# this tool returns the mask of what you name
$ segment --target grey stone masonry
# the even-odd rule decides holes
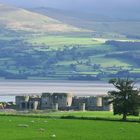
[[[83,111],[87,110],[96,111],[113,111],[113,105],[111,104],[109,104],[110,98],[109,100],[108,96],[89,96],[85,97],[75,96],[73,98],[72,94],[64,93],[44,93],[40,96],[16,96],[16,105],[18,110],[39,110],[37,109],[44,110],[50,109],[55,110],[79,110]]]

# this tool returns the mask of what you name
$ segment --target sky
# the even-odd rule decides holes
[[[133,16],[134,14],[136,17],[136,14],[140,13],[140,0],[0,0],[0,2],[10,4],[21,7],[50,7],[60,9],[74,10],[87,11],[93,11],[91,12],[102,14],[102,13],[109,14],[113,13],[115,15],[127,14],[128,16],[131,15]]]
[[[26,6],[30,7],[45,6],[49,7],[66,8],[74,8],[81,7],[85,8],[83,7],[90,8],[96,7],[100,8],[109,7],[115,8],[113,7],[125,7],[129,8],[136,7],[140,6],[140,0],[0,0],[0,2],[12,4],[20,6]]]

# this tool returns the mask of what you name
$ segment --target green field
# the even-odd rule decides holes
[[[69,111],[64,112],[66,111],[62,112],[64,111],[60,112],[46,112],[42,111],[44,112],[32,112],[28,114],[22,114],[20,115],[28,116],[43,117],[53,117],[55,118],[66,117],[70,116],[77,117],[94,118],[93,119],[99,118],[103,119],[103,118],[107,119],[120,120],[121,120],[122,116],[120,115],[113,115],[113,112],[103,111],[88,111],[84,112],[78,111],[73,111],[67,112]],[[136,117],[137,116],[128,116],[128,120],[134,120],[138,121],[140,120],[140,116]]]
[[[25,39],[25,42],[22,42],[22,40],[6,40],[6,42],[3,38],[0,42],[3,47],[1,47],[1,55],[3,56],[0,60],[0,68],[2,77],[6,79],[13,78],[17,79],[21,78],[29,79],[66,80],[89,80],[89,76],[91,80],[98,80],[109,79],[107,78],[113,75],[116,76],[118,72],[122,72],[128,70],[135,78],[139,71],[139,61],[135,62],[135,57],[131,59],[127,57],[130,53],[132,56],[138,55],[139,51],[139,48],[135,51],[123,49],[119,47],[118,48],[112,45],[104,43],[109,39],[99,38],[94,38],[85,36],[59,35],[46,35],[45,37],[41,36],[33,36]],[[135,40],[128,40],[131,42],[135,42]],[[15,44],[11,44],[12,41]],[[12,52],[10,51],[12,46]],[[125,56],[121,56],[122,53]],[[125,39],[121,41],[126,41]]]
[[[57,47],[61,46],[61,47],[69,45],[96,45],[104,43],[104,40],[98,39],[97,40],[89,37],[78,37],[62,36],[48,36],[44,37],[44,36],[42,37],[37,37],[30,39],[29,40],[30,43],[37,45],[46,44],[44,45],[49,45],[51,47],[57,46]]]
[[[6,116],[0,116],[0,134],[1,132],[0,139],[3,140],[50,140],[54,139],[59,140],[108,140],[139,140],[140,134],[139,132],[140,128],[140,124],[135,122],[114,122],[110,121],[88,120],[77,120],[71,119],[71,120],[55,118],[39,118],[34,117]],[[93,116],[93,114],[102,117],[112,116],[112,113],[98,112],[87,112],[83,113],[79,112],[80,113],[76,112],[74,113],[70,113],[77,116],[85,115],[86,116]],[[61,113],[48,114],[51,116],[60,116],[66,114],[61,112]]]
[[[105,42],[109,40],[115,40],[111,38],[95,38],[88,36],[79,36],[81,35],[76,36],[64,35],[65,36],[61,35],[44,35],[42,36],[34,37],[26,39],[28,40],[26,41],[34,45],[46,45],[50,47],[55,47],[57,48],[66,46],[75,45],[80,45],[82,47],[92,48],[95,49],[108,50],[108,51],[113,49],[112,46],[106,45],[104,45]],[[115,39],[116,41],[127,42],[127,41],[130,42],[140,42],[140,40],[128,39]]]
[[[131,66],[129,63],[118,59],[112,58],[98,57],[91,57],[92,63],[94,63],[98,62],[98,64],[99,64],[103,67],[109,67],[113,66],[122,67],[127,67]]]

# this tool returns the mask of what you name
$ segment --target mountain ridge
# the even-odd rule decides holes
[[[58,20],[70,25],[89,30],[93,31],[93,32],[99,36],[96,37],[105,37],[105,38],[109,36],[110,37],[115,36],[120,37],[120,35],[123,36],[130,36],[135,37],[135,36],[139,38],[139,34],[140,34],[139,30],[140,26],[140,20],[128,20],[126,17],[126,19],[107,17],[103,15],[97,15],[93,13],[86,13],[75,11],[63,10],[52,8],[41,7],[39,8],[30,8],[29,10],[33,11],[34,12],[39,13],[43,15],[48,15]]]
[[[36,32],[58,32],[62,33],[71,32],[77,32],[86,31],[81,29],[64,23],[48,16],[39,14],[40,13],[36,13],[23,9],[24,8],[19,8],[12,6],[0,4],[0,24],[4,24],[6,28],[9,28],[15,30],[31,31]]]

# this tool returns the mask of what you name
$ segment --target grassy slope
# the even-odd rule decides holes
[[[129,122],[125,123],[121,122],[112,122],[100,121],[80,120],[65,120],[55,119],[35,118],[19,117],[1,116],[0,119],[0,124],[1,122],[0,129],[1,134],[0,138],[3,140],[36,140],[34,139],[43,140],[49,139],[48,140],[54,139],[59,140],[66,140],[64,139],[71,140],[110,140],[108,139],[115,140],[138,140],[140,136],[139,129],[140,131],[140,125],[137,123],[131,123]],[[26,128],[20,127],[18,127],[19,124],[26,124],[30,126]],[[56,135],[55,139],[50,136],[52,135],[54,134]],[[44,129],[44,132],[41,132],[40,129]]]
[[[44,16],[40,14],[35,13],[22,9],[9,6],[5,5],[0,5],[0,23],[11,29],[21,30],[25,31],[40,32],[54,32],[52,33],[58,32],[62,32],[60,33],[67,32],[78,32],[82,31],[81,29],[71,26],[67,24],[65,24],[59,21],[54,19],[47,16]]]

